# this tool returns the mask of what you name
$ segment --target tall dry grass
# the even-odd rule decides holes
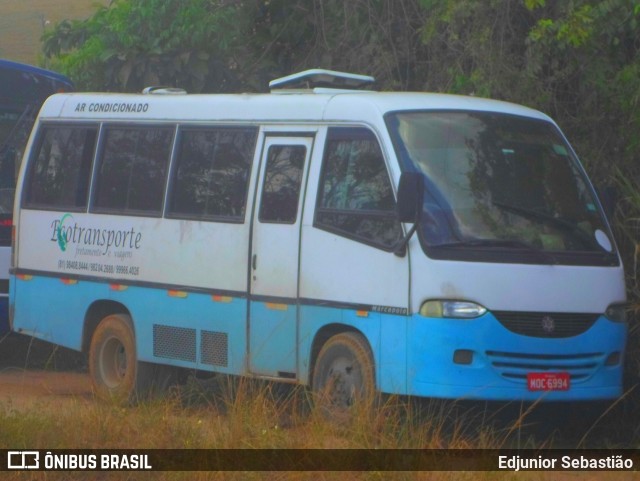
[[[183,449],[197,448],[234,449],[287,448],[306,449],[346,448],[363,449],[397,449],[404,448],[431,449],[576,447],[577,440],[588,448],[590,436],[601,436],[587,425],[570,439],[567,434],[545,429],[567,420],[566,411],[554,414],[553,407],[539,405],[495,404],[412,399],[394,396],[382,396],[374,405],[354,410],[347,419],[334,419],[312,409],[308,391],[303,388],[240,378],[216,376],[206,380],[191,377],[185,385],[171,391],[166,397],[141,403],[134,407],[124,407],[81,396],[37,403],[28,410],[9,402],[0,405],[0,446],[12,449]],[[506,473],[412,473],[268,472],[191,472],[115,473],[77,472],[55,473],[38,472],[34,473],[6,473],[6,479],[133,479],[188,480],[303,479],[323,480],[346,479],[515,479]],[[516,479],[543,479],[542,473],[528,473]]]
[[[625,373],[625,381],[627,388],[635,390],[636,409],[640,411],[640,371],[640,309],[640,188],[638,184],[638,177],[640,170],[636,166],[632,169],[616,167],[613,172],[613,179],[619,194],[619,204],[613,220],[613,224],[625,267],[626,277],[627,293],[629,304],[629,334],[626,354]]]

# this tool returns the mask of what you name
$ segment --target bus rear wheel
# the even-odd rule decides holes
[[[153,365],[137,361],[135,338],[130,317],[122,314],[114,314],[106,317],[99,323],[92,337],[89,353],[89,371],[95,394],[103,400],[110,400],[120,404],[132,404],[148,394],[148,390],[155,377]]]
[[[354,409],[366,408],[371,406],[375,395],[375,369],[370,349],[366,340],[362,335],[352,332],[343,332],[332,337],[322,346],[315,363],[312,382],[312,387],[316,405],[326,417],[339,420],[350,416]]]

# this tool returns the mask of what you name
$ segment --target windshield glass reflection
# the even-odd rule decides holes
[[[388,115],[389,127],[405,169],[416,170],[424,174],[426,192],[421,227],[422,240],[430,247],[517,249],[550,253],[586,252],[603,254],[612,249],[610,244],[598,240],[610,235],[593,195],[576,160],[556,128],[549,122],[509,115],[481,112],[405,112]]]

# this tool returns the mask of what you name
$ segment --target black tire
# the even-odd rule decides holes
[[[172,381],[174,370],[167,367],[138,361],[134,334],[130,317],[122,314],[116,314],[105,317],[99,324],[92,337],[89,353],[89,371],[95,394],[103,400],[110,400],[119,404],[128,405],[147,398],[153,393],[164,391]]]
[[[323,414],[329,418],[340,419],[347,415],[355,408],[370,408],[375,398],[375,369],[370,348],[366,340],[362,335],[352,332],[345,332],[331,337],[322,347],[315,362],[313,374],[312,385],[316,406],[320,408]]]

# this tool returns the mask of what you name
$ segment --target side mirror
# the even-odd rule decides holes
[[[403,257],[406,253],[406,247],[410,239],[416,231],[421,218],[424,195],[424,180],[422,174],[414,172],[403,172],[401,175],[398,188],[398,195],[396,207],[398,220],[401,222],[413,222],[413,226],[401,241],[394,247],[394,254],[399,257]]]
[[[424,180],[422,174],[415,172],[402,172],[399,182],[396,209],[399,222],[410,222],[417,223],[420,217],[422,210],[424,195]]]

